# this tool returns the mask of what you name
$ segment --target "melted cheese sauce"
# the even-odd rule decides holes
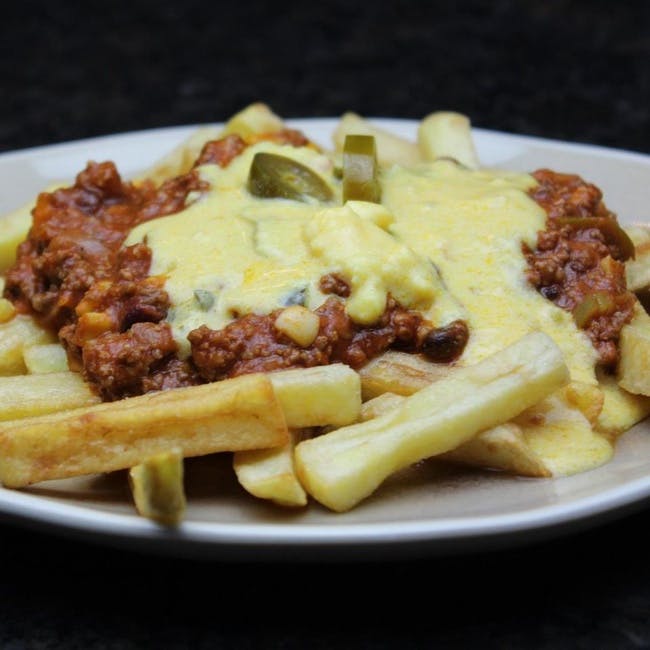
[[[545,227],[546,213],[525,193],[536,184],[531,176],[524,174],[467,171],[448,161],[440,161],[412,170],[396,167],[388,171],[383,182],[383,201],[396,218],[391,231],[421,254],[432,260],[449,292],[460,302],[470,329],[470,338],[462,359],[463,364],[474,363],[510,344],[532,330],[541,330],[553,338],[563,352],[573,380],[596,384],[594,369],[597,355],[587,336],[576,327],[571,315],[552,304],[530,286],[525,277],[526,262],[521,250],[522,242],[535,247],[537,232]],[[447,322],[446,306],[435,303],[429,313],[434,322]]]
[[[185,211],[148,222],[133,230],[125,245],[143,241],[153,250],[151,275],[163,275],[172,306],[167,317],[183,357],[191,352],[186,334],[203,324],[218,330],[240,315],[251,313],[263,314],[297,302],[315,310],[326,298],[319,289],[319,278],[331,272],[340,273],[352,287],[346,310],[354,321],[370,325],[382,314],[388,292],[404,306],[420,310],[438,326],[462,317],[469,325],[470,339],[459,364],[474,364],[533,330],[542,330],[552,337],[563,352],[573,380],[597,386],[595,373],[596,353],[586,335],[576,327],[570,314],[553,305],[527,284],[522,242],[534,247],[538,231],[545,227],[546,214],[526,193],[536,182],[530,175],[487,171],[469,171],[445,159],[407,169],[394,165],[382,175],[382,206],[352,201],[341,207],[340,187],[329,158],[313,150],[261,142],[249,148],[224,169],[208,164],[198,169],[209,190],[189,198]],[[611,444],[593,432],[587,420],[575,421],[575,413],[556,408],[536,417],[541,426],[528,426],[526,441],[555,473],[571,473],[601,464],[611,457]],[[245,188],[252,157],[261,150],[293,158],[314,170],[329,184],[335,197],[331,205],[254,197]]]

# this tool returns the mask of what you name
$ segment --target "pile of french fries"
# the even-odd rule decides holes
[[[431,458],[506,471],[522,476],[547,477],[564,473],[568,468],[537,444],[534,432],[555,422],[570,423],[575,435],[567,444],[579,450],[610,444],[617,435],[650,412],[648,368],[650,360],[650,318],[640,306],[634,321],[623,329],[619,378],[610,386],[585,386],[571,381],[561,351],[546,334],[534,332],[474,366],[458,367],[431,363],[418,356],[394,351],[385,353],[357,372],[341,364],[244,376],[209,384],[154,393],[103,404],[77,373],[69,371],[65,352],[55,338],[28,316],[16,314],[11,302],[0,298],[0,481],[7,488],[21,488],[42,481],[127,469],[135,505],[139,514],[168,526],[182,521],[186,505],[183,483],[183,458],[232,451],[234,471],[243,489],[255,497],[289,507],[304,507],[311,497],[333,511],[347,511],[375,492],[388,477],[412,463]],[[480,167],[467,118],[454,113],[435,113],[422,120],[415,143],[380,130],[351,112],[343,117],[334,133],[334,157],[341,151],[346,133],[374,134],[381,164],[409,164],[450,156],[471,170]],[[204,128],[141,176],[159,181],[188,171],[204,143],[226,133],[261,134],[284,127],[282,121],[263,104],[254,104],[232,118],[224,128]],[[3,218],[0,233],[0,274],[13,263],[16,248],[29,229],[31,204]],[[638,225],[632,234],[637,250],[636,260],[627,269],[631,289],[642,292],[650,287],[650,231]],[[631,400],[628,420],[598,420],[605,400]]]

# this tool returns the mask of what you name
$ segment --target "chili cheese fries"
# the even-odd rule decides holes
[[[233,468],[244,491],[282,506],[305,507],[311,497],[333,511],[349,511],[400,468],[430,458],[541,478],[581,472],[609,461],[617,437],[650,412],[650,319],[638,299],[649,288],[648,231],[642,224],[626,231],[606,206],[599,189],[577,176],[546,170],[525,174],[481,167],[466,116],[437,111],[421,120],[416,141],[406,141],[349,112],[333,132],[333,150],[322,149],[261,104],[253,104],[223,126],[202,129],[136,179],[123,180],[112,162],[89,163],[70,186],[48,188],[35,202],[3,218],[0,239],[0,482],[12,489],[51,479],[128,469],[137,512],[164,525],[178,525],[184,514],[183,457],[233,451]]]

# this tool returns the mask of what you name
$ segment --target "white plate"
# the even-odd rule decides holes
[[[332,514],[315,505],[301,512],[287,512],[246,496],[236,483],[227,456],[191,460],[187,465],[189,509],[185,523],[176,531],[164,530],[134,514],[123,474],[52,482],[21,491],[0,489],[0,511],[5,519],[41,527],[52,532],[92,537],[100,541],[163,552],[254,559],[264,558],[373,557],[400,554],[458,552],[507,545],[562,533],[640,508],[650,496],[650,425],[638,425],[619,440],[614,460],[602,467],[573,477],[550,480],[523,479],[487,472],[448,470],[427,461],[389,480],[375,495],[347,514]],[[621,151],[478,130],[474,134],[483,164],[524,171],[544,167],[580,174],[603,189],[608,206],[625,222],[650,219],[650,156]],[[90,160],[114,160],[125,177],[144,168],[183,139],[194,127],[180,127],[113,136],[33,149],[0,155],[0,213],[17,207],[49,183],[73,177]],[[290,123],[327,147],[335,119],[292,120]],[[416,122],[401,120],[379,120],[375,122],[399,134],[414,137]]]

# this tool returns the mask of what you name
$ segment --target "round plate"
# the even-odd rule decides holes
[[[641,508],[650,495],[650,426],[643,422],[620,438],[614,460],[599,468],[571,477],[552,479],[524,479],[496,473],[453,469],[427,460],[389,479],[372,497],[344,515],[331,513],[315,504],[297,512],[290,512],[250,497],[237,484],[228,454],[188,460],[186,469],[188,506],[186,521],[177,530],[167,530],[135,515],[124,473],[48,482],[20,491],[0,489],[0,511],[6,519],[60,533],[91,537],[98,541],[161,552],[247,559],[295,559],[373,557],[472,551],[500,545],[510,545],[560,534]],[[641,154],[480,130],[474,131],[478,153],[483,165],[526,171],[543,167],[580,174],[603,189],[607,205],[625,222],[648,220],[650,157]],[[124,134],[14,152],[0,155],[0,213],[16,208],[52,182],[69,180],[91,160],[114,160],[125,178],[143,169],[170,150],[197,127],[189,126]],[[290,126],[302,129],[318,143],[328,147],[336,119],[288,120]],[[417,122],[379,118],[373,122],[399,135],[415,138]]]

